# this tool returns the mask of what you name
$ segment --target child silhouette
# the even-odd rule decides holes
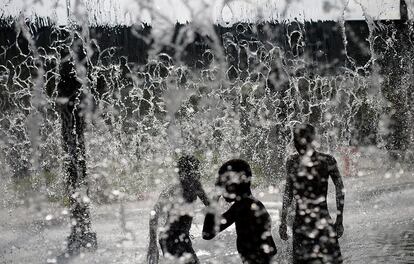
[[[200,263],[192,246],[189,232],[191,227],[194,213],[193,202],[199,197],[204,204],[208,206],[209,202],[200,182],[199,161],[193,156],[187,155],[180,158],[178,162],[178,166],[179,183],[171,186],[162,192],[151,214],[150,223],[150,238],[147,259],[147,264],[157,264],[159,260],[159,253],[157,241],[158,220],[161,214],[167,213],[166,222],[162,231],[159,236],[159,242],[164,256],[169,256],[180,259],[180,263],[193,264]]]
[[[280,237],[284,240],[288,240],[287,231],[287,220],[288,208],[292,205],[292,201],[296,200],[295,216],[293,224],[293,264],[322,263],[338,264],[343,263],[341,252],[338,240],[343,233],[344,186],[337,165],[335,158],[330,155],[319,152],[314,148],[316,135],[314,127],[308,124],[299,124],[294,129],[294,143],[298,153],[288,158],[286,168],[287,172],[285,192],[283,198],[283,205],[281,217],[281,224],[279,230]],[[336,194],[337,214],[335,223],[331,218],[327,203],[328,183],[330,177],[335,185]]]
[[[271,233],[271,220],[270,216],[262,203],[253,196],[250,190],[252,173],[249,165],[246,161],[238,159],[234,159],[223,164],[219,170],[219,175],[216,184],[221,190],[221,194],[227,202],[233,202],[232,206],[222,215],[218,225],[216,222],[214,210],[210,207],[205,217],[202,235],[204,239],[209,240],[215,237],[217,233],[222,231],[234,223],[235,223],[237,236],[237,249],[244,264],[264,264],[269,263],[277,251]],[[214,199],[218,201],[219,196]]]

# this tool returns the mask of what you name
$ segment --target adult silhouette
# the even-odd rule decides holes
[[[287,218],[288,210],[294,197],[296,203],[296,210],[293,225],[293,263],[331,263],[333,264],[342,263],[342,258],[338,238],[342,236],[343,230],[344,186],[337,165],[335,158],[330,155],[322,153],[316,151],[314,146],[315,136],[315,128],[308,124],[299,124],[294,129],[294,145],[299,153],[288,158],[286,166],[287,171],[285,192],[283,198],[283,205],[281,217],[281,224],[279,230],[280,237],[284,240],[288,240],[287,231]],[[328,178],[331,177],[335,186],[336,192],[337,218],[334,223],[328,211],[327,201]]]

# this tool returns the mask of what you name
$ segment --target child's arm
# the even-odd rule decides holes
[[[343,227],[343,217],[344,203],[345,197],[344,186],[340,172],[339,172],[335,158],[331,157],[331,159],[329,162],[329,167],[330,175],[335,186],[337,211],[335,227],[336,227],[337,236],[340,237],[343,235],[344,228]]]
[[[210,201],[203,188],[200,182],[198,181],[197,180],[196,187],[196,192],[197,196],[198,196],[205,206],[209,206],[210,205]]]
[[[203,239],[208,240],[210,240],[215,237],[218,233],[222,231],[234,223],[237,214],[236,212],[238,204],[234,203],[225,213],[221,215],[218,219],[220,221],[220,225],[216,225],[216,213],[213,212],[216,210],[209,207],[209,212],[206,214],[203,227],[202,235]]]
[[[160,203],[158,201],[156,205],[155,205],[153,210],[151,211],[149,225],[149,243],[147,255],[147,263],[150,264],[157,264],[159,260],[159,252],[157,244],[157,238],[158,220],[161,207]]]
[[[159,252],[157,244],[157,233],[158,225],[159,209],[160,205],[159,207],[158,201],[156,205],[155,205],[153,210],[151,211],[149,225],[149,243],[147,255],[147,263],[150,264],[157,264],[159,260]]]
[[[287,172],[285,189],[283,197],[283,202],[281,216],[281,222],[279,230],[279,234],[282,240],[286,240],[288,239],[287,232],[287,220],[288,210],[291,205],[293,198],[293,183],[291,175],[292,168],[293,164],[292,165],[292,160],[288,160],[286,164],[286,170]]]
[[[165,202],[168,195],[169,195],[168,190],[166,190],[161,193],[156,204],[150,214],[149,229],[149,245],[147,255],[147,263],[150,264],[157,264],[159,260],[159,252],[157,244],[158,219],[163,212],[163,209],[166,203]]]

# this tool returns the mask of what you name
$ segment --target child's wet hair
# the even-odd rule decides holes
[[[295,126],[293,130],[294,139],[297,141],[303,139],[310,143],[315,137],[316,131],[315,127],[309,124],[299,124]]]
[[[191,155],[185,155],[180,157],[177,163],[177,167],[179,170],[179,171],[198,170],[200,165],[200,162],[195,156]]]
[[[179,159],[177,163],[178,173],[181,180],[196,180],[200,177],[199,172],[200,162],[195,156],[191,155],[184,155],[179,158]]]
[[[251,183],[252,172],[249,164],[245,161],[241,159],[234,159],[228,161],[221,166],[218,173],[219,174],[216,182],[216,186],[220,187],[233,186],[234,190],[231,191],[237,195],[242,195],[251,193],[250,189]],[[232,172],[241,173],[240,178],[239,177],[236,183],[234,180],[224,176],[226,172]]]
[[[199,170],[200,165],[200,161],[196,157],[192,155],[184,155],[179,158],[177,163],[178,173],[179,180],[183,189],[184,189],[183,193],[183,197],[185,201],[189,203],[194,202],[197,198],[196,192],[198,187],[197,183],[198,183],[201,177]]]

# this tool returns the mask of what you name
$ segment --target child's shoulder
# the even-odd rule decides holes
[[[261,210],[265,209],[265,207],[263,203],[261,201],[254,197],[248,197],[244,198],[240,201],[242,206],[244,209],[253,210]]]
[[[175,184],[171,185],[162,190],[159,197],[164,199],[172,197],[176,195],[180,189],[181,188],[179,184]]]
[[[288,164],[296,162],[300,161],[299,160],[299,154],[292,154],[294,155],[290,155],[287,159],[286,161],[287,163]]]
[[[327,162],[329,164],[335,164],[336,162],[336,160],[332,155],[325,153],[318,152],[318,159],[321,161]]]

